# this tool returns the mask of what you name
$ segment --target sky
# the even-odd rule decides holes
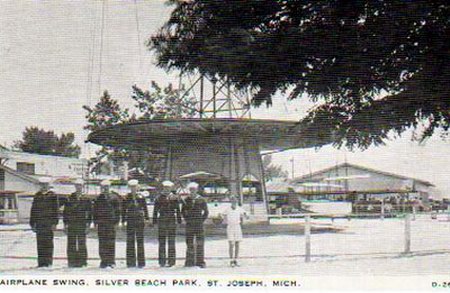
[[[161,27],[170,14],[171,7],[166,5],[164,0],[138,1],[23,1],[8,0],[0,2],[0,144],[11,146],[15,140],[20,139],[22,131],[28,126],[37,126],[58,132],[74,132],[84,155],[96,147],[83,143],[88,133],[83,128],[85,121],[83,105],[94,105],[105,88],[125,107],[132,107],[130,96],[132,84],[137,84],[146,90],[153,79],[162,85],[179,82],[176,73],[167,73],[155,65],[155,58],[145,46],[145,41]],[[352,152],[327,146],[320,149],[293,150],[273,155],[273,161],[291,173],[291,160],[294,159],[294,175],[297,176],[341,163],[347,162],[429,181],[435,184],[442,196],[450,197],[450,142],[435,135],[424,144],[411,141],[412,131],[408,131],[402,137],[393,139],[381,147],[372,147],[365,151]],[[299,120],[313,104],[306,97],[288,102],[285,96],[278,94],[274,100],[274,107],[253,109],[252,118],[276,118],[286,120]]]

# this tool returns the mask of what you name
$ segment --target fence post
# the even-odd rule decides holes
[[[406,214],[405,219],[405,227],[404,231],[405,235],[405,247],[404,252],[405,254],[409,254],[411,251],[411,216],[410,214]]]
[[[311,232],[311,220],[310,215],[306,215],[305,218],[305,262],[310,262],[311,258],[311,244],[310,240]]]

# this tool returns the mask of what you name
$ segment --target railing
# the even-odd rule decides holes
[[[403,221],[403,227],[401,232],[403,240],[403,249],[398,251],[398,255],[408,255],[415,252],[424,252],[422,248],[417,251],[412,250],[412,240],[430,239],[423,235],[413,233],[414,229],[419,229],[417,232],[421,229],[433,230],[432,223],[445,222],[450,228],[450,210],[437,212],[416,212],[414,208],[412,213],[390,213],[391,221],[396,221],[395,229],[399,229],[399,221]],[[331,219],[331,225],[334,225],[334,219],[346,219],[349,221],[359,221],[365,219],[369,216],[373,219],[369,221],[380,221],[379,224],[385,221],[386,214],[380,213],[340,214],[332,214],[296,213],[298,214],[287,214],[269,215],[269,219],[304,219],[304,256],[305,262],[310,262],[314,255],[311,252],[313,249],[311,242],[312,237],[311,234],[312,227],[321,225],[312,221],[318,219],[322,220],[327,219]],[[325,251],[321,251],[321,255],[330,255]],[[424,226],[425,220],[427,224],[430,220],[430,226]],[[381,251],[373,254],[388,254]],[[362,235],[359,241],[365,241]],[[357,229],[351,232],[356,234]],[[392,233],[392,231],[386,231],[386,233]],[[418,222],[417,228],[414,223]],[[396,237],[401,237],[398,233]],[[370,255],[369,252],[364,255]],[[389,229],[393,229],[391,226]],[[446,247],[440,249],[446,249]],[[358,255],[356,253],[352,255]]]

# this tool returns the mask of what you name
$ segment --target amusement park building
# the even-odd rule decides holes
[[[25,221],[28,217],[32,199],[32,195],[39,190],[39,177],[51,177],[55,182],[53,185],[53,191],[59,195],[67,195],[75,191],[72,182],[74,179],[81,178],[86,171],[87,164],[86,160],[81,159],[17,152],[1,148],[0,155],[0,222],[7,220],[14,220]]]
[[[2,149],[0,149],[0,160],[4,166],[9,167],[9,168],[18,172],[33,176],[41,176],[62,177],[64,176],[72,178],[81,178],[87,169],[87,161],[83,159],[65,157],[48,155],[44,155],[13,151]]]
[[[389,197],[396,196],[407,196],[410,198],[420,199],[425,201],[434,196],[434,185],[427,181],[378,170],[348,163],[344,163],[293,179],[291,183],[297,193],[311,196],[331,198],[343,195],[354,194],[356,199]]]

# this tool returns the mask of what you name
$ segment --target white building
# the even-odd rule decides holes
[[[428,181],[387,172],[347,163],[341,164],[293,179],[291,183],[296,187],[296,191],[306,194],[320,194],[329,196],[334,195],[354,193],[361,197],[383,197],[395,195],[405,195],[409,197],[426,200],[435,194],[434,185]]]
[[[87,159],[82,159],[57,156],[43,155],[21,152],[11,151],[3,149],[0,149],[0,158],[1,164],[15,171],[29,175],[59,177],[82,178],[87,172]]]
[[[14,213],[19,222],[27,221],[31,207],[32,197],[39,189],[39,177],[45,176],[54,179],[53,190],[57,195],[68,195],[74,191],[73,180],[85,177],[84,174],[87,173],[87,161],[83,159],[72,158],[34,154],[11,151],[0,148],[0,218],[10,218]]]

